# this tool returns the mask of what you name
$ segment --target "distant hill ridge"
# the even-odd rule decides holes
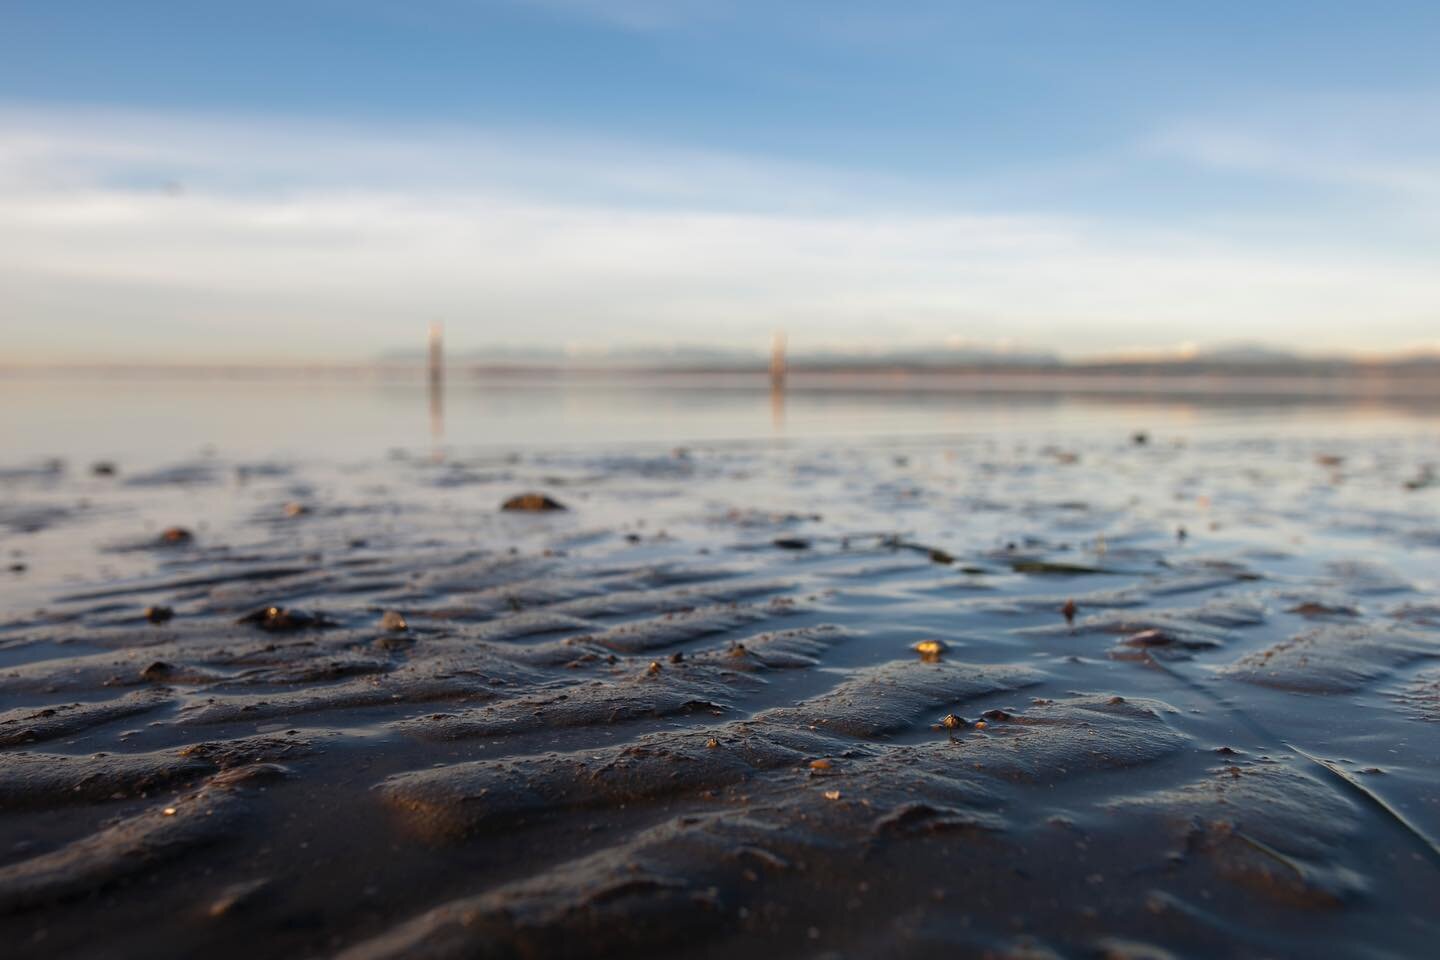
[[[1236,343],[1164,352],[1120,354],[1067,360],[1054,352],[1035,349],[1004,349],[975,345],[951,346],[942,344],[881,350],[826,349],[790,351],[786,364],[793,370],[985,370],[1026,372],[1196,374],[1200,373],[1314,375],[1381,370],[1440,370],[1440,353],[1414,353],[1375,358],[1345,355],[1307,355],[1264,344]],[[449,353],[447,365],[474,368],[704,370],[741,372],[763,369],[769,364],[769,352],[736,348],[697,346],[630,346],[604,350],[501,346]],[[389,364],[423,363],[424,350],[405,350],[383,353],[378,362]]]

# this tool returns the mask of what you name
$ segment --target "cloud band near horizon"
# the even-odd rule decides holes
[[[0,282],[6,355],[31,360],[175,359],[360,359],[412,343],[429,320],[443,320],[456,346],[704,342],[730,347],[764,342],[775,328],[811,349],[945,341],[1007,341],[1077,356],[1194,342],[1262,340],[1300,351],[1399,350],[1432,343],[1440,313],[1440,272],[1432,269],[1440,199],[1425,145],[1389,157],[1350,143],[1307,153],[1304,142],[1266,140],[1264,123],[1228,129],[1212,121],[1174,122],[1118,145],[1096,174],[1093,161],[1011,171],[983,170],[922,178],[534,129],[326,123],[287,118],[14,104],[0,111]],[[1124,193],[1126,176],[1189,177],[1199,190],[1236,178],[1321,184],[1325,204],[1276,209],[1157,204],[1140,215],[1119,202],[1095,210],[1087,193]]]

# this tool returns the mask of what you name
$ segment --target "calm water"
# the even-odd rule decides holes
[[[294,376],[214,378],[121,376],[0,376],[0,447],[5,467],[50,458],[86,460],[104,458],[146,467],[205,454],[242,458],[350,459],[377,456],[393,449],[453,451],[743,441],[863,441],[899,437],[1002,435],[1049,440],[1147,431],[1157,436],[1394,435],[1426,433],[1440,424],[1440,406],[1359,400],[1336,401],[1142,395],[1109,397],[1022,392],[962,393],[880,376],[799,386],[782,399],[772,398],[764,378],[740,376],[618,376],[605,380],[508,377],[500,381],[454,376],[446,386],[438,419],[423,383],[412,379],[305,380]]]

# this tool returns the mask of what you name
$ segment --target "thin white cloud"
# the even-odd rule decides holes
[[[883,195],[889,186],[841,174],[738,158],[509,134],[338,131],[256,121],[204,121],[155,115],[42,115],[13,110],[0,116],[0,350],[11,356],[185,356],[361,358],[414,340],[427,320],[444,319],[455,345],[697,341],[752,344],[783,326],[796,346],[1012,339],[1077,353],[1184,340],[1270,339],[1313,350],[1414,342],[1440,312],[1440,279],[1428,261],[1359,251],[1248,249],[1176,227],[1161,232],[1068,217],[846,203],[847,189]]]
[[[1155,154],[1209,169],[1262,175],[1284,181],[1350,189],[1402,202],[1440,208],[1440,110],[1434,97],[1416,98],[1311,97],[1256,105],[1241,115],[1216,118],[1198,117],[1173,121],[1148,139],[1145,147]]]

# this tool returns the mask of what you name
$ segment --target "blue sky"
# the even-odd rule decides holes
[[[1053,348],[1069,354],[1172,350],[1184,344],[1257,339],[1305,350],[1393,351],[1440,343],[1440,5],[1432,3],[906,3],[546,0],[101,3],[10,0],[0,18],[0,350],[26,359],[267,356],[266,341],[297,357],[360,357],[413,342],[429,319],[442,319],[459,347],[531,343],[594,351],[609,344],[698,342],[761,346],[781,327],[797,348],[962,342]]]

